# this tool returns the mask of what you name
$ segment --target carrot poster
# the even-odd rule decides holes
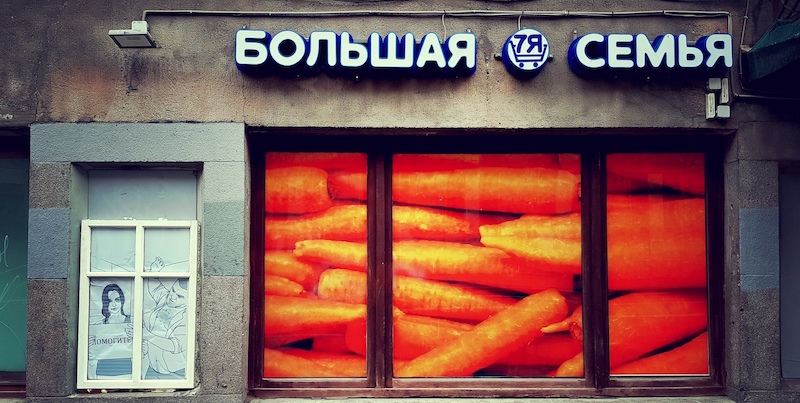
[[[708,375],[708,342],[701,335],[706,334],[708,316],[706,262],[705,160],[702,154],[681,154],[611,154],[607,159],[609,190],[607,210],[608,283],[610,298],[608,303],[610,370],[611,375]],[[671,365],[669,360],[680,361],[682,365]]]
[[[582,256],[580,155],[572,154],[397,154],[392,157],[392,232],[393,368],[395,378],[461,377],[584,377],[581,293]],[[366,155],[351,153],[267,153],[265,178],[264,335],[264,377],[366,377],[367,331],[367,186]],[[702,155],[689,154],[619,155],[608,156],[608,285],[609,305],[611,375],[694,375],[707,373],[706,312],[704,173]],[[663,364],[678,361],[688,363],[679,367]],[[632,338],[648,339],[643,344]]]
[[[264,378],[319,377],[366,377],[366,356],[350,350],[345,346],[345,334],[348,324],[366,322],[366,241],[367,237],[366,182],[367,155],[353,153],[267,153],[265,179],[264,331],[263,374]],[[353,188],[350,192],[364,192],[356,197],[341,195],[333,185],[333,177],[346,177]],[[360,338],[365,341],[366,329],[365,325]]]

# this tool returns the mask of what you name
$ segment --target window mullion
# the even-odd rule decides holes
[[[137,224],[136,229],[135,247],[134,278],[134,308],[133,325],[135,330],[133,333],[132,357],[140,359],[132,359],[132,370],[134,383],[142,381],[142,373],[141,369],[142,363],[142,346],[143,312],[143,305],[144,285],[142,275],[144,271],[144,227]]]
[[[583,315],[585,363],[584,375],[589,386],[599,389],[607,387],[609,372],[609,351],[607,291],[607,253],[606,230],[606,182],[604,157],[596,154],[583,155],[581,192],[582,204],[583,273],[582,279],[583,299]]]
[[[368,192],[367,200],[368,250],[368,310],[367,314],[368,328],[368,341],[372,351],[368,356],[368,383],[379,388],[391,387],[391,360],[392,296],[390,291],[392,282],[390,266],[391,250],[391,198],[389,158],[381,154],[371,154],[368,163],[368,189],[374,189]]]

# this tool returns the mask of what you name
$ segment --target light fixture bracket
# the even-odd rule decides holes
[[[108,34],[120,48],[155,48],[156,44],[148,32],[148,23],[145,21],[131,21],[131,29],[115,30],[109,30]]]

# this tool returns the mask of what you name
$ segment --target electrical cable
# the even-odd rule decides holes
[[[491,10],[420,10],[416,11],[412,10],[397,11],[387,10],[350,10],[328,11],[262,11],[210,10],[143,10],[142,21],[146,21],[148,15],[168,15],[201,16],[205,15],[216,16],[239,17],[299,18],[316,17],[324,18],[329,17],[377,16],[384,17],[394,16],[405,17],[439,17],[443,15],[451,17],[473,17],[496,18],[519,17],[524,16],[537,18],[594,17],[641,17],[662,16],[707,18],[720,17],[729,17],[730,13],[726,11],[712,11],[696,10],[692,11],[680,10],[607,11],[570,11],[566,10],[554,11],[513,11]]]

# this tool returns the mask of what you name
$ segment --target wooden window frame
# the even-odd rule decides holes
[[[532,131],[527,133],[501,132],[438,131],[434,133],[387,133],[368,130],[345,133],[333,130],[310,134],[301,130],[283,130],[279,132],[252,129],[249,133],[251,164],[251,206],[264,206],[264,153],[269,151],[320,152],[359,152],[368,154],[367,246],[371,252],[368,259],[368,329],[375,337],[368,338],[367,379],[339,378],[293,378],[279,381],[262,379],[263,313],[263,261],[264,245],[263,208],[251,208],[251,291],[249,385],[251,394],[258,397],[547,397],[688,396],[725,394],[724,341],[722,196],[723,192],[723,154],[727,131],[667,130],[591,130],[558,133]],[[584,338],[586,369],[585,378],[556,378],[490,379],[477,378],[399,379],[391,376],[391,320],[380,321],[391,318],[391,265],[391,204],[391,155],[397,153],[437,153],[575,153],[581,155],[581,198],[583,237],[583,295],[585,332],[599,336]],[[608,153],[655,153],[703,153],[705,157],[707,268],[709,331],[709,375],[686,377],[659,376],[647,377],[613,377],[609,375],[608,360],[607,287],[592,288],[590,284],[605,284],[607,276],[605,229],[605,157]]]
[[[197,220],[116,220],[86,219],[81,222],[80,285],[78,336],[77,388],[81,390],[114,389],[192,389],[195,385],[196,324],[198,255],[199,249],[199,225]],[[188,279],[186,313],[186,331],[187,329],[185,379],[141,379],[143,308],[145,280],[155,278]],[[88,353],[90,290],[90,280],[104,278],[111,279],[126,278],[133,282],[133,311],[132,375],[130,380],[114,379],[88,379]],[[189,231],[188,247],[188,271],[175,272],[145,271],[144,265],[145,241],[145,232],[149,229],[185,229]],[[133,271],[91,271],[92,231],[97,228],[135,230],[135,262]]]

